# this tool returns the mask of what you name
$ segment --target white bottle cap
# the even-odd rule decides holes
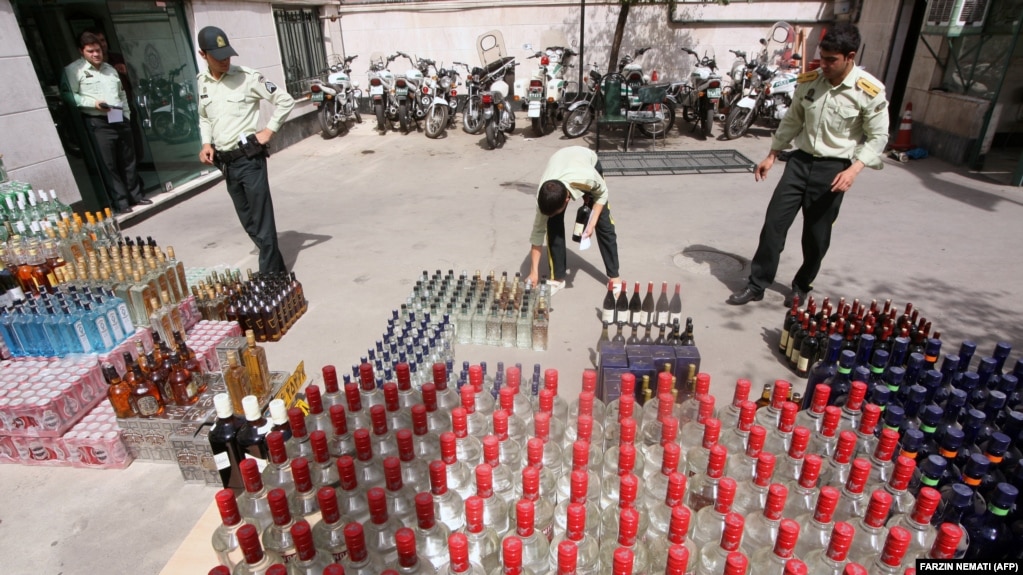
[[[275,399],[270,402],[269,406],[271,418],[275,426],[276,425],[281,425],[289,422],[286,408],[282,399]]]
[[[218,418],[222,419],[231,417],[234,415],[232,403],[228,394],[224,393],[219,393],[214,396],[214,404]]]
[[[247,395],[242,400],[242,404],[245,416],[248,421],[257,421],[263,416],[259,408],[258,399],[253,395]]]

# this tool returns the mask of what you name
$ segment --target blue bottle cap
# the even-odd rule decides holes
[[[962,389],[953,389],[946,400],[945,410],[958,409],[966,405],[968,395],[966,391]]]
[[[836,348],[840,347],[844,340],[842,336],[838,333],[834,333],[829,336],[829,348]]]
[[[892,393],[888,387],[884,385],[876,385],[870,395],[869,403],[877,405],[883,408],[887,406],[890,400]]]
[[[869,380],[871,374],[870,369],[863,365],[855,367],[853,371],[852,381],[860,381],[865,382]]]
[[[985,448],[986,453],[997,457],[1001,457],[1006,453],[1011,442],[1009,436],[1001,432],[994,432],[987,442]]]
[[[945,472],[948,465],[947,461],[939,455],[934,454],[927,457],[920,465],[920,472],[930,478],[940,478]]]
[[[990,467],[990,461],[983,455],[979,453],[973,453],[963,468],[963,475],[971,478],[982,479],[988,471]]]
[[[888,368],[885,377],[885,382],[890,386],[894,386],[897,390],[901,385],[904,379],[905,373],[905,368],[898,366],[893,366]]]
[[[1005,406],[1007,399],[1005,393],[997,390],[988,390],[987,400],[985,403],[985,410],[1000,410]]]
[[[1017,359],[1012,372],[1016,377],[1020,377],[1023,373],[1023,358],[1019,358],[1021,359]]]
[[[883,368],[887,366],[890,356],[889,352],[883,349],[879,349],[874,351],[873,356],[871,361],[871,365],[876,367]]]
[[[942,377],[941,372],[934,370],[927,370],[921,379],[921,384],[930,389],[935,389],[940,385]]]
[[[909,388],[909,399],[911,402],[918,403],[922,402],[925,398],[927,393],[927,389],[923,386],[919,384],[915,384]]]
[[[925,356],[930,357],[935,357],[935,358],[939,355],[942,343],[941,340],[933,338],[927,338],[925,346]]]
[[[1013,393],[1018,388],[1018,378],[1012,374],[1005,374],[1001,376],[998,389],[1004,393],[1009,394]]]
[[[919,368],[923,364],[925,360],[924,355],[918,352],[913,352],[915,353],[911,353],[907,362],[907,366]]]
[[[953,427],[949,427],[944,433],[940,441],[941,447],[951,452],[958,451],[962,446],[966,434],[960,429]]]
[[[1018,489],[1011,484],[1002,482],[997,485],[995,489],[991,494],[989,498],[989,504],[1004,509],[1010,509],[1018,496]]]
[[[920,414],[921,423],[932,427],[938,424],[943,415],[944,411],[940,406],[933,404],[929,404],[923,408]]]
[[[959,380],[958,387],[968,391],[975,389],[980,385],[980,376],[975,372],[964,372]]]
[[[856,356],[855,352],[851,350],[846,350],[841,353],[839,360],[840,367],[851,368],[855,364]]]
[[[904,433],[901,439],[901,450],[911,453],[917,453],[922,446],[924,441],[924,433],[917,429],[907,429]]]
[[[992,355],[996,358],[1002,360],[1008,357],[1012,349],[1012,345],[1008,342],[1001,341],[997,343],[995,347],[994,351]]]
[[[958,509],[962,509],[966,508],[972,504],[973,495],[973,491],[970,487],[963,483],[953,483],[950,488],[948,499],[948,504]]]
[[[976,371],[980,374],[990,374],[994,372],[997,368],[998,360],[992,357],[985,357],[981,359],[981,360]]]
[[[946,354],[943,360],[940,371],[944,373],[952,372],[957,370],[960,359],[958,355],[952,354]]]
[[[959,356],[972,356],[975,352],[977,347],[976,343],[971,340],[965,340],[960,344]]]
[[[885,426],[897,429],[901,427],[905,420],[905,412],[903,408],[897,405],[891,405],[886,408],[884,419]]]
[[[972,408],[966,412],[962,422],[963,429],[979,429],[984,423],[986,419],[986,414],[982,411]]]

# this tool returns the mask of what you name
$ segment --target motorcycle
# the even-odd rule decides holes
[[[435,79],[429,79],[424,86],[423,93],[431,98],[430,104],[427,108],[425,119],[425,133],[427,137],[433,139],[441,137],[447,128],[453,125],[457,104],[458,72],[454,69],[447,69],[443,68],[438,69]]]
[[[606,77],[599,72],[596,64],[592,64],[588,77],[584,79],[586,94],[568,106],[567,114],[562,124],[563,134],[568,138],[577,138],[588,132],[594,120],[605,112],[605,97],[602,87]],[[625,113],[654,113],[663,120],[655,124],[638,124],[638,129],[645,135],[651,137],[663,134],[675,121],[675,104],[668,96],[662,103],[650,104],[641,104],[638,99],[638,87],[634,98],[625,77],[619,73],[612,72],[609,76],[618,76],[622,85],[620,92],[623,103],[627,102]]]
[[[489,91],[481,92],[481,109],[486,140],[490,149],[495,149],[504,145],[508,134],[514,131],[516,123],[514,111],[507,98],[510,91],[509,84],[502,78],[492,81]],[[518,64],[512,60],[501,67],[512,68]]]
[[[713,123],[722,94],[721,76],[717,72],[717,65],[713,55],[705,55],[701,58],[696,52],[683,46],[681,50],[695,57],[698,63],[691,72],[689,84],[675,84],[675,97],[683,110],[683,117],[692,124],[694,131],[699,125],[703,137],[707,138],[712,135]]]
[[[396,59],[398,55],[393,55],[386,57],[379,53],[373,53],[370,58],[371,63],[368,77],[370,98],[377,121],[377,128],[382,134],[386,132],[389,126],[393,126],[393,122],[398,121],[398,103],[395,97],[394,90],[396,79],[395,74],[388,69],[388,65]]]
[[[427,109],[432,98],[422,93],[424,78],[428,75],[430,66],[435,66],[435,62],[428,59],[418,58],[414,59],[406,53],[398,52],[396,54],[409,60],[413,66],[403,74],[395,76],[394,93],[398,106],[397,117],[402,132],[407,134],[414,124],[418,132],[418,121],[425,117]]]
[[[638,98],[639,90],[642,86],[650,84],[652,78],[644,72],[641,63],[636,61],[652,48],[644,47],[635,50],[632,55],[627,54],[620,59],[618,70],[624,79],[622,96],[628,98],[630,111],[638,111],[641,105]],[[666,96],[662,109],[665,121],[652,125],[642,124],[638,127],[641,133],[649,137],[662,136],[675,124],[677,103],[673,97]]]
[[[758,59],[748,58],[747,52],[740,50],[728,50],[736,56],[729,74],[733,85],[723,87],[721,108],[731,110],[732,106],[752,91],[755,85],[759,85],[760,79],[755,73],[758,63]]]
[[[553,46],[537,52],[528,58],[539,58],[539,66],[529,81],[527,88],[522,81],[517,81],[515,88],[516,100],[520,99],[519,94],[526,93],[523,105],[531,121],[532,129],[535,135],[540,136],[550,134],[556,127],[567,82],[564,77],[568,59],[577,54],[568,48]]]
[[[183,64],[168,73],[166,77],[140,79],[136,102],[143,115],[142,122],[143,127],[151,129],[154,136],[170,144],[183,143],[195,138],[198,130],[197,101],[190,83],[174,81],[187,64]]]
[[[501,58],[483,67],[470,68],[467,64],[459,62],[453,64],[466,67],[467,72],[465,85],[467,97],[462,110],[462,117],[463,131],[476,136],[485,129],[483,114],[483,94],[488,90],[499,80],[508,86],[504,79],[509,74],[517,64],[511,56]],[[514,128],[514,116],[511,127]]]
[[[757,119],[766,119],[773,130],[779,124],[792,104],[792,97],[797,85],[798,69],[788,67],[790,63],[801,59],[800,55],[791,53],[791,40],[794,36],[788,23],[779,22],[775,24],[770,33],[770,40],[761,39],[764,49],[761,58],[754,71],[757,85],[733,106],[725,121],[725,135],[729,140],[743,136]]]
[[[362,94],[358,87],[358,81],[351,80],[351,63],[358,55],[347,56],[340,64],[331,65],[329,69],[325,71],[328,75],[325,83],[318,80],[313,80],[310,87],[311,93],[311,100],[318,109],[318,115],[324,139],[334,138],[343,132],[348,132],[347,120],[353,118],[357,124],[362,122],[358,100]]]

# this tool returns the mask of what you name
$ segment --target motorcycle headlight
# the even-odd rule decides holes
[[[357,89],[358,87],[359,89],[360,84],[358,80],[352,80],[351,83],[352,87]]]

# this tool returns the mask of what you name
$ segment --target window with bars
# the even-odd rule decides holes
[[[309,93],[309,81],[320,76],[323,70],[327,68],[321,20],[317,8],[304,8],[281,6],[274,6],[273,11],[280,48],[288,93],[297,98],[305,96]]]

